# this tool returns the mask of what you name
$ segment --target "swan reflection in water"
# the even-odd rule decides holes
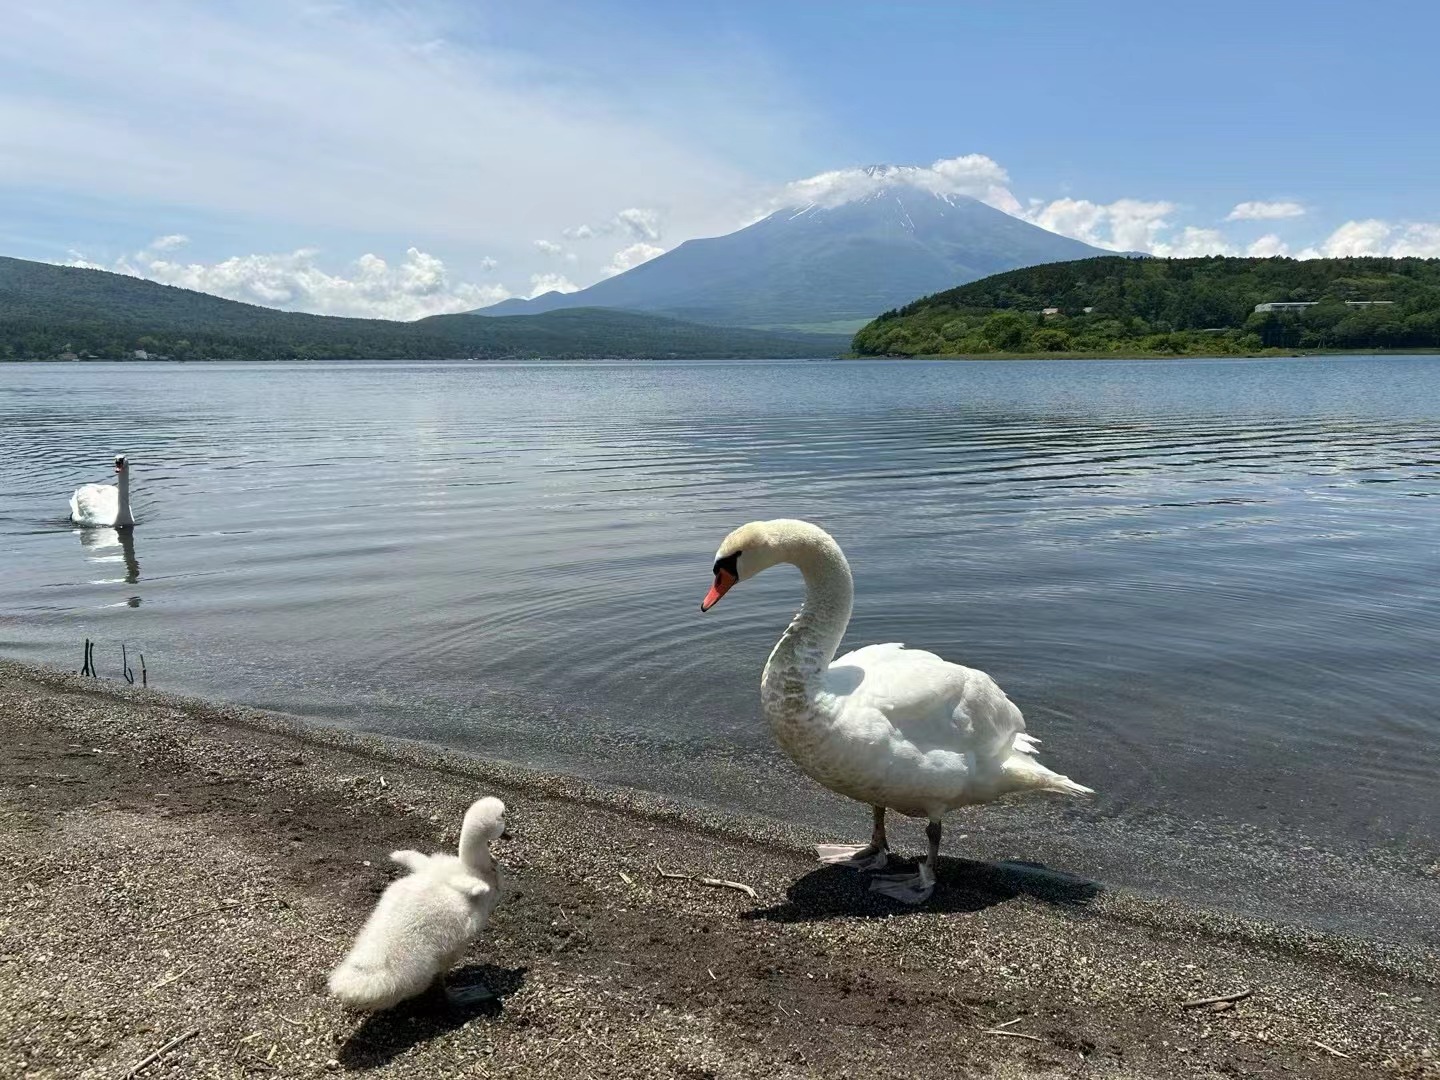
[[[123,583],[136,584],[140,577],[140,567],[135,550],[134,528],[122,528],[100,527],[76,530],[83,548],[87,550],[89,561],[96,563],[123,562],[126,571]],[[141,598],[133,595],[126,603],[131,607],[140,607]],[[121,578],[99,579],[94,584],[106,584],[119,583]],[[109,552],[114,548],[119,548],[119,553]]]

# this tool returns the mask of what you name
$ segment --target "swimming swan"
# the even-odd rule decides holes
[[[870,645],[832,660],[852,614],[853,582],[849,564],[833,537],[806,521],[784,519],[749,523],[728,535],[715,554],[713,587],[700,606],[706,612],[736,584],[782,562],[798,567],[806,584],[805,602],[772,651],[761,678],[761,709],[780,745],[803,772],[830,790],[872,806],[873,836],[865,846],[824,845],[816,849],[821,861],[866,869],[881,869],[888,863],[885,810],[927,819],[928,857],[913,876],[879,877],[870,888],[907,903],[923,903],[933,892],[944,813],[962,806],[986,803],[1013,792],[1052,791],[1078,796],[1092,791],[1040,765],[1032,755],[1038,742],[1025,734],[1022,713],[987,674],[899,644]]]
[[[392,852],[390,858],[412,872],[387,887],[345,959],[331,974],[328,983],[332,995],[356,1009],[383,1010],[426,991],[457,1004],[469,1004],[492,995],[484,986],[447,991],[443,977],[484,928],[502,892],[499,874],[489,843],[505,835],[504,803],[490,796],[471,804],[463,819],[458,856],[446,854],[425,855],[412,849]]]
[[[105,526],[120,528],[130,528],[135,524],[130,505],[129,490],[129,467],[125,455],[117,455],[114,460],[114,466],[117,477],[117,485],[87,484],[75,490],[70,499],[71,518],[73,522],[86,527]]]

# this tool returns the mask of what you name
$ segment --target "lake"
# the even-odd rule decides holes
[[[817,789],[777,753],[758,713],[759,670],[802,595],[797,573],[773,570],[701,615],[714,549],[730,528],[757,517],[804,516],[831,530],[852,560],[858,595],[846,646],[898,640],[989,671],[1024,711],[1046,763],[1099,792],[1088,804],[1043,798],[954,814],[947,854],[1041,862],[1076,874],[1264,916],[1402,941],[1440,944],[1440,573],[1440,358],[1398,356],[1281,360],[979,362],[80,364],[0,365],[0,654],[78,669],[83,637],[95,638],[102,674],[118,677],[121,642],[145,657],[152,686],[270,708],[828,828],[838,841],[868,836],[868,811]],[[132,540],[68,524],[68,494],[82,482],[113,479],[110,459],[130,454],[137,525]],[[913,822],[894,834],[911,851],[922,843]]]

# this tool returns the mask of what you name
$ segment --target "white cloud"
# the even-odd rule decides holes
[[[774,201],[772,209],[787,206],[837,206],[869,196],[889,186],[908,185],[934,194],[971,196],[1009,213],[1017,213],[1022,207],[1008,187],[1009,177],[1005,170],[991,158],[981,154],[969,154],[953,158],[938,160],[929,166],[881,166],[842,168],[788,183]]]
[[[659,239],[661,235],[658,211],[646,208],[628,208],[619,212],[616,217],[616,222],[638,240],[651,241]]]
[[[1178,258],[1190,258],[1214,255],[1237,255],[1238,251],[1223,234],[1217,230],[1185,225],[1177,238],[1169,241],[1161,241],[1154,244],[1153,253],[1160,256]]]
[[[499,264],[498,260],[492,257],[487,256],[480,259],[478,264],[480,269],[487,272],[496,268]]]
[[[1162,243],[1160,236],[1171,228],[1169,218],[1177,209],[1174,203],[1124,198],[1108,204],[1101,204],[1082,199],[1063,198],[1047,203],[1033,204],[1015,215],[1048,230],[1100,247],[1120,251],[1135,250],[1153,252]]]
[[[545,254],[553,256],[560,255],[564,249],[560,244],[544,239],[540,239],[533,242],[535,248]]]
[[[1289,255],[1288,245],[1276,234],[1267,234],[1252,242],[1246,249],[1245,254],[1250,257],[1268,258]]]
[[[561,274],[555,273],[533,274],[530,279],[532,288],[527,297],[532,299],[548,292],[555,292],[566,294],[579,291],[580,287]]]
[[[807,129],[788,75],[757,51],[720,44],[700,56],[686,42],[633,26],[609,40],[599,19],[546,34],[543,54],[499,37],[486,5],[291,4],[281,0],[215,6],[168,0],[126,6],[92,0],[57,0],[8,10],[0,40],[0,69],[16,75],[0,84],[0,193],[41,194],[50,202],[103,200],[112,220],[141,221],[182,208],[188,220],[255,223],[280,251],[300,247],[305,236],[356,237],[355,244],[445,244],[451,259],[499,255],[518,281],[544,267],[531,238],[557,235],[563,223],[613,220],[621,207],[635,209],[626,234],[650,242],[673,229],[688,237],[726,231],[760,195],[765,182],[747,162],[802,161]],[[711,74],[728,70],[738,92],[716,97]],[[606,256],[598,251],[576,271],[597,278]],[[86,169],[73,168],[76,146],[85,147]],[[115,236],[97,234],[88,242],[113,245]]]
[[[1226,217],[1226,221],[1265,220],[1277,220],[1301,217],[1306,213],[1305,207],[1298,202],[1290,201],[1248,201],[1237,204]]]
[[[1318,245],[1306,248],[1296,253],[1296,258],[1378,256],[1440,258],[1440,223],[1414,223],[1396,224],[1377,219],[1349,220],[1340,226]]]
[[[151,250],[158,251],[167,251],[176,249],[189,243],[189,237],[182,234],[169,234],[157,238],[148,245]]]
[[[642,241],[616,252],[602,272],[608,277],[624,272],[665,253],[665,249]]]
[[[630,207],[595,225],[584,224],[562,230],[562,235],[569,239],[581,240],[620,233],[628,234],[637,241],[656,241],[662,236],[662,230],[659,211],[650,208]]]
[[[465,311],[499,302],[512,294],[502,286],[452,283],[441,260],[412,246],[401,263],[393,266],[375,254],[365,254],[355,261],[350,275],[328,273],[317,265],[315,249],[301,249],[290,253],[238,255],[213,264],[171,261],[163,256],[164,249],[153,244],[106,267],[74,254],[70,264],[114,271],[262,306],[330,315],[407,320],[438,314]]]

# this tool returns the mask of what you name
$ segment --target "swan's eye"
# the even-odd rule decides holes
[[[723,571],[727,573],[733,578],[738,579],[738,559],[742,553],[737,551],[716,561],[713,568],[713,572],[718,575]]]

